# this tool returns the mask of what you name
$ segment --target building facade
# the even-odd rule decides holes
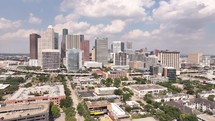
[[[59,50],[47,49],[45,50],[43,50],[42,53],[42,69],[45,70],[49,71],[50,69],[50,71],[53,70],[59,70],[60,68],[60,54]]]
[[[172,51],[159,51],[158,56],[158,60],[160,63],[161,64],[168,67],[173,67],[178,71],[180,68],[180,52]]]
[[[83,52],[83,59],[81,60],[85,61],[89,61],[90,57],[89,54],[90,56],[89,49],[90,45],[89,40],[83,40],[85,41],[81,41],[81,49]]]
[[[84,37],[83,35],[66,35],[66,50],[75,48],[76,49],[82,50],[81,49],[81,42],[83,41]]]
[[[118,41],[113,41],[113,43],[111,45],[111,51],[114,53],[124,52],[125,48],[125,46],[124,42]]]
[[[82,68],[82,54],[80,50],[74,48],[72,49],[67,50],[66,55],[66,67],[68,72],[76,72]]]
[[[30,34],[30,59],[38,59],[38,38],[40,38],[40,35],[33,33],[34,34]]]
[[[115,53],[114,56],[114,65],[116,65],[123,66],[128,65],[128,60],[127,53],[121,52],[117,53]]]
[[[61,49],[61,57],[62,59],[65,58],[66,54],[66,35],[68,35],[68,29],[63,29],[62,32],[62,36]]]
[[[104,64],[108,63],[108,38],[96,38],[95,43],[95,61],[100,62]]]

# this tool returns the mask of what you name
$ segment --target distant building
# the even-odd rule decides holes
[[[130,88],[132,91],[133,89],[134,94],[140,98],[142,98],[148,93],[154,94],[158,94],[158,93],[163,91],[167,91],[167,88],[159,85],[153,84],[141,84],[137,85],[131,85],[127,87]]]
[[[162,102],[163,100],[163,102],[176,101],[188,101],[189,99],[189,95],[187,94],[181,93],[177,93],[179,94],[169,94],[157,96],[154,96],[154,101],[158,102]]]
[[[37,121],[49,121],[49,111],[50,103],[46,102],[47,103],[34,103],[22,104],[8,105],[1,107],[0,108],[0,120],[3,121],[30,121],[28,120]]]
[[[54,70],[59,70],[60,68],[60,54],[59,50],[49,49],[45,49],[47,50],[42,50],[42,69],[45,70],[51,70],[49,71]]]
[[[128,73],[124,71],[111,71],[107,72],[106,73],[104,72],[103,74],[103,78],[107,79],[108,78],[117,78],[128,77]]]
[[[169,80],[176,80],[176,69],[169,67],[165,67],[163,70],[163,75],[164,77],[168,77]]]
[[[30,34],[30,55],[29,66],[38,66],[38,38],[40,38],[40,35],[36,34]]]
[[[83,41],[84,37],[83,35],[66,35],[66,50],[75,48],[76,49],[81,50],[81,42]]]
[[[68,29],[63,29],[62,32],[62,36],[61,49],[61,59],[65,58],[66,54],[66,35],[68,35]]]
[[[111,51],[114,53],[124,52],[125,48],[125,46],[124,42],[118,41],[113,41],[113,43],[111,45]]]
[[[67,50],[66,55],[66,67],[69,73],[70,72],[76,72],[82,68],[82,52],[80,50],[76,49],[72,48],[74,49],[71,49]]]
[[[114,65],[123,66],[128,65],[128,60],[127,53],[121,52],[117,53],[114,53]]]
[[[129,61],[129,68],[134,69],[140,68],[144,68],[144,62],[140,61]]]
[[[85,61],[84,63],[84,67],[89,68],[102,68],[102,63],[93,61]]]
[[[50,26],[52,25],[48,26],[48,28],[45,32],[41,33],[41,38],[38,39],[38,65],[41,66],[42,66],[42,59],[43,61],[42,55],[42,51],[45,49],[58,49],[58,33],[55,33],[55,32],[52,26]]]
[[[13,97],[10,97],[6,100],[5,101],[6,104],[11,104],[24,103],[47,102],[52,102],[59,105],[60,104],[60,100],[66,98],[64,91],[64,86],[62,85],[53,85],[55,86],[48,85],[44,85],[46,86],[41,86],[25,88],[19,88],[19,90],[15,92],[12,96]]]
[[[188,63],[196,64],[200,64],[202,55],[201,53],[190,53],[192,54],[188,54],[188,60],[187,58]]]
[[[95,52],[95,47],[92,48],[91,61],[95,61],[96,59],[95,60],[96,56],[96,52],[95,54],[96,50]]]
[[[172,51],[159,51],[158,56],[158,60],[160,61],[160,65],[161,64],[168,67],[174,67],[178,72],[180,68],[180,60],[179,62],[180,58],[180,52]]]
[[[115,90],[119,89],[115,87],[103,87],[101,88],[95,88],[95,93],[101,95],[113,95]]]
[[[211,57],[209,56],[204,56],[206,55],[202,56],[201,65],[204,67],[210,67],[210,63]]]
[[[83,61],[89,61],[90,57],[89,49],[90,45],[89,40],[83,40],[85,41],[81,41],[81,49],[83,52]]]
[[[132,44],[132,42],[126,42],[126,49],[128,50],[132,50],[133,49]]]
[[[108,38],[96,38],[95,43],[95,61],[100,62],[104,64],[108,63]]]

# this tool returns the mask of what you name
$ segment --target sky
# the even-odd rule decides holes
[[[33,33],[37,33],[39,34],[47,29],[48,25],[53,25],[55,31],[61,35],[63,28],[69,29],[69,34],[84,34],[86,40],[90,40],[91,44],[91,48],[94,44],[95,37],[108,37],[110,43],[113,41],[122,41],[124,42],[129,41],[133,42],[133,49],[147,48],[149,50],[154,50],[154,49],[179,51],[184,54],[199,52],[206,54],[214,54],[215,50],[215,44],[214,40],[215,36],[215,0],[2,0],[0,6],[0,53],[29,53],[29,34]],[[59,37],[59,43],[61,40],[61,36]]]

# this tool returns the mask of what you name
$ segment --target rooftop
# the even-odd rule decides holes
[[[7,100],[19,100],[26,99],[34,97],[37,97],[34,95],[31,94],[33,93],[39,93],[41,97],[42,96],[47,97],[52,97],[65,96],[64,90],[64,86],[62,85],[43,85],[45,86],[41,86],[26,88],[21,88],[13,94],[13,96]]]
[[[215,121],[215,117],[205,114],[201,114],[197,115],[198,118],[203,120],[206,121]]]
[[[144,90],[148,90],[159,89],[168,89],[164,87],[159,85],[153,84],[140,84],[138,85],[133,85],[129,86],[129,87],[138,91]]]
[[[8,84],[0,84],[0,89],[4,89],[8,87],[10,85]]]
[[[41,113],[47,113],[49,110],[49,103],[33,103],[31,104],[20,104],[12,105],[1,107],[0,108],[0,117],[4,117],[5,120],[12,119],[20,116],[24,117],[30,115],[35,115]]]
[[[109,105],[109,102],[105,100],[103,101],[87,101],[86,104],[88,108],[93,108],[106,107]]]

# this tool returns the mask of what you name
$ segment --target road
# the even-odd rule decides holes
[[[77,120],[78,121],[84,121],[84,117],[79,115],[77,109],[77,105],[79,104],[80,100],[79,100],[77,95],[76,94],[74,89],[72,89],[70,79],[69,81],[68,77],[66,77],[67,81],[67,87],[70,89],[71,93],[70,97],[72,98],[73,102],[73,107],[74,107],[76,112],[76,116],[75,116]]]

